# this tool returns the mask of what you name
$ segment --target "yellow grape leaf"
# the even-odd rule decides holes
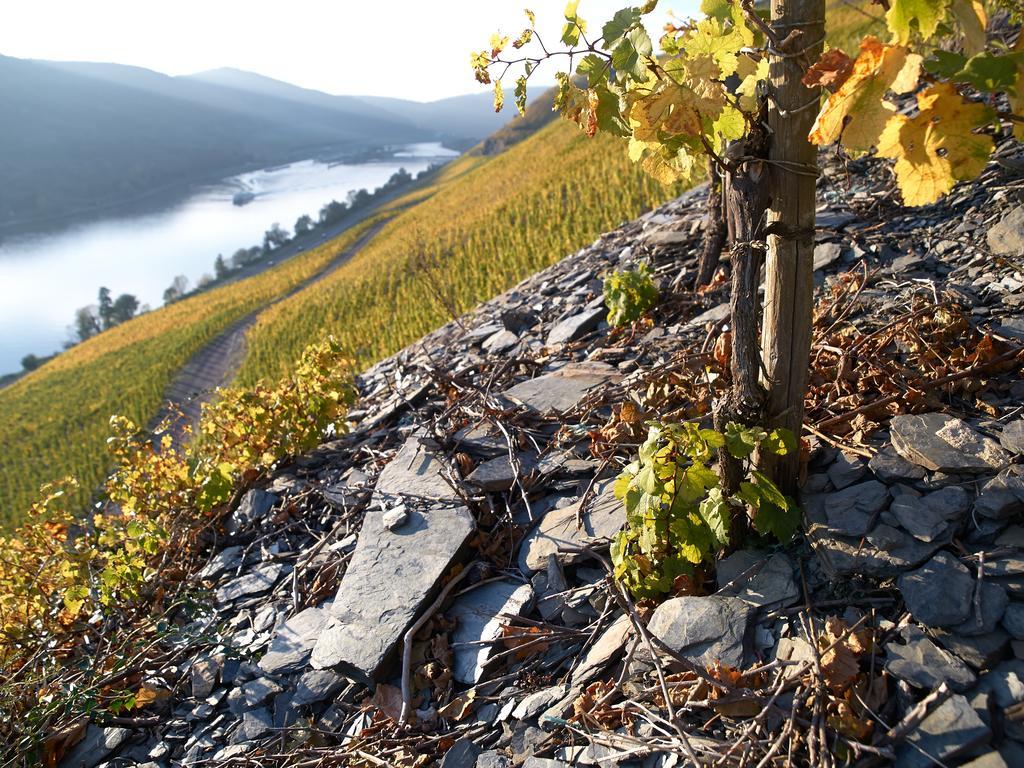
[[[973,133],[975,129],[994,119],[994,111],[985,105],[964,100],[951,83],[938,83],[918,94],[919,114],[913,118],[894,115],[878,142],[878,155],[896,160],[894,171],[905,205],[917,206],[930,204],[952,189],[957,181],[974,178],[983,170],[994,148],[994,143],[990,137]]]
[[[736,92],[738,96],[738,102],[740,109],[746,112],[753,112],[757,106],[756,91],[758,83],[767,80],[769,72],[769,65],[767,57],[762,57],[758,62],[748,55],[742,55],[739,59],[736,74],[741,78],[741,82]]]
[[[915,53],[908,53],[904,64],[890,88],[894,93],[901,94],[905,94],[914,91],[917,87],[919,82],[923,61],[923,56]]]
[[[984,7],[976,0],[952,0],[948,8],[958,23],[963,33],[964,48],[968,56],[972,56],[984,50],[986,42],[986,28],[988,21]]]
[[[689,58],[694,59],[703,56],[710,56],[719,67],[722,77],[732,75],[736,70],[738,62],[737,54],[745,44],[745,35],[736,28],[727,32],[719,21],[713,18],[705,18],[697,23],[693,30],[689,32],[682,46]]]
[[[862,40],[860,53],[855,61],[850,75],[835,93],[830,94],[818,116],[810,134],[810,140],[817,145],[827,145],[841,139],[843,146],[855,154],[868,151],[875,143],[895,109],[892,104],[884,100],[884,95],[895,85],[906,89],[915,69],[919,71],[921,57],[909,58],[906,48],[884,45],[876,38],[869,36]],[[911,70],[910,76],[903,71],[909,66]]]
[[[630,108],[629,116],[634,138],[640,141],[649,142],[657,141],[659,132],[676,134],[695,135],[701,133],[702,125],[700,116],[693,107],[694,94],[685,87],[671,84],[637,99]]]
[[[932,36],[945,17],[948,0],[892,0],[890,7],[886,14],[886,19],[889,30],[893,33],[895,42],[904,45],[909,41],[911,34],[911,23],[916,20],[918,30],[922,38],[926,39]]]
[[[726,106],[722,111],[718,118],[713,125],[713,135],[721,137],[723,141],[729,141],[739,139],[745,134],[746,128],[746,121],[742,112],[731,106]]]
[[[135,708],[139,709],[144,707],[151,703],[168,698],[172,695],[170,690],[153,686],[144,682],[135,695]]]

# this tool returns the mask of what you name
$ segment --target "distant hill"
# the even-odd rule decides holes
[[[5,107],[0,129],[0,231],[44,226],[57,220],[168,193],[182,193],[193,185],[263,166],[391,144],[435,139],[463,145],[482,139],[507,119],[507,115],[490,117],[482,103],[488,95],[448,99],[431,104],[385,99],[386,107],[366,98],[329,95],[239,70],[219,70],[175,78],[142,68],[111,64],[36,61],[0,56],[0,101]]]

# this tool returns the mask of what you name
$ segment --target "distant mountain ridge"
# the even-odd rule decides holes
[[[0,230],[36,226],[161,194],[184,193],[191,186],[254,168],[316,156],[332,156],[392,144],[433,140],[465,145],[479,140],[504,124],[507,115],[495,115],[484,107],[488,93],[424,103],[394,99],[331,95],[240,70],[220,69],[176,78],[139,67],[114,64],[39,61],[0,56],[0,99],[6,116],[0,125]]]

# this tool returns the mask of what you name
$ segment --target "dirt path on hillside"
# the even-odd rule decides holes
[[[235,376],[245,357],[247,332],[254,324],[262,312],[327,277],[348,261],[372,239],[391,218],[388,218],[374,225],[353,244],[339,253],[324,269],[303,281],[278,298],[237,320],[191,357],[173,379],[165,392],[164,403],[151,425],[152,430],[161,420],[173,416],[170,433],[177,444],[187,423],[194,426],[198,423],[202,405],[210,399],[215,389],[227,385]]]

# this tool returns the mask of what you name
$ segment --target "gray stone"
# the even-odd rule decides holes
[[[453,676],[459,683],[474,684],[479,682],[492,652],[492,641],[499,637],[508,622],[502,615],[517,616],[531,603],[533,592],[531,585],[508,581],[499,581],[485,584],[458,597],[448,613],[458,623],[452,634],[452,640],[454,657]],[[460,648],[458,644],[473,643]]]
[[[1019,465],[1013,465],[1003,470],[983,485],[979,494],[975,501],[975,511],[981,516],[995,520],[1004,520],[1024,510],[1024,468]]]
[[[258,523],[264,518],[277,501],[278,497],[261,489],[250,489],[242,498],[237,508],[231,515],[226,525],[226,529],[229,535],[236,535],[246,528]]]
[[[250,708],[255,707],[265,702],[272,697],[280,693],[283,689],[279,684],[268,678],[258,678],[247,683],[242,686],[242,692],[246,706]]]
[[[897,746],[895,765],[899,768],[927,768],[937,761],[942,764],[988,741],[991,736],[991,732],[963,695],[954,694],[931,712],[906,738],[906,742]]]
[[[1005,589],[1000,585],[991,581],[983,581],[979,598],[980,615],[975,611],[973,599],[970,610],[970,616],[962,623],[950,629],[963,636],[975,636],[993,632],[1001,619],[1008,604],[1008,597]]]
[[[521,404],[532,410],[544,413],[551,411],[564,412],[576,405],[591,389],[607,383],[615,383],[621,380],[621,375],[611,367],[603,363],[590,362],[586,363],[570,363],[557,370],[520,383],[505,391],[502,395],[517,404]]]
[[[242,740],[249,741],[259,739],[272,730],[274,726],[273,716],[268,708],[260,708],[254,710],[248,711],[243,714],[240,730]]]
[[[511,768],[511,760],[506,756],[495,750],[490,750],[481,753],[477,759],[476,768]]]
[[[244,597],[262,594],[273,588],[280,577],[291,569],[287,564],[270,562],[257,566],[250,571],[228,582],[217,589],[215,593],[216,600],[219,605],[224,605],[237,599]]]
[[[381,510],[367,510],[357,546],[329,611],[331,619],[314,646],[310,664],[317,669],[338,667],[343,674],[365,682],[372,681],[391,658],[394,649],[421,609],[437,591],[441,578],[453,564],[475,527],[473,517],[465,507],[435,505],[421,510],[410,510],[410,520],[394,533],[384,528]]]
[[[1024,256],[1024,205],[1019,205],[1006,214],[996,223],[989,228],[986,237],[990,250],[997,255],[1012,256]]]
[[[226,571],[235,570],[240,565],[243,551],[243,547],[239,545],[227,547],[216,554],[197,575],[201,579],[212,579]]]
[[[1001,662],[990,671],[980,677],[977,685],[973,693],[989,695],[996,706],[1004,709],[1024,701],[1024,661],[1017,659],[1012,659]]]
[[[465,481],[485,493],[507,491],[513,487],[517,478],[516,471],[507,455],[503,455],[479,464],[467,477]],[[517,457],[520,468],[524,474],[528,474],[536,463],[536,454],[522,452]]]
[[[991,751],[982,756],[963,764],[960,768],[1009,768],[1008,764],[999,752],[995,751]]]
[[[891,421],[891,434],[893,444],[899,454],[909,461],[933,471],[949,473],[985,473],[1000,469],[1008,460],[1008,455],[995,441],[980,434],[962,420],[942,413],[928,413],[916,415],[897,415]]]
[[[1006,647],[1009,642],[1009,635],[1001,629],[997,629],[987,634],[974,636],[964,636],[941,629],[935,629],[930,631],[936,641],[944,648],[957,656],[976,670],[983,670],[992,668],[1004,655]]]
[[[905,643],[889,642],[885,646],[887,656],[885,667],[890,674],[928,692],[945,681],[954,691],[965,691],[975,683],[977,677],[959,658],[940,648],[933,642],[916,626],[911,625],[903,629],[900,634]]]
[[[382,516],[382,525],[389,531],[393,531],[397,528],[401,527],[408,519],[408,513],[404,503],[385,511]]]
[[[470,452],[487,456],[500,455],[507,452],[508,448],[507,441],[500,431],[489,420],[465,427],[457,432],[453,437],[456,449]]]
[[[748,550],[741,550],[719,561],[717,567],[719,590],[716,594],[720,596],[736,597],[755,606],[769,610],[790,605],[800,597],[800,591],[795,581],[793,563],[785,554],[777,553],[768,558]]]
[[[1017,454],[1024,454],[1024,419],[1017,419],[1005,425],[1000,436],[1000,443],[1003,448],[1012,453]]]
[[[926,543],[918,540],[901,530],[885,524],[879,524],[865,538],[846,536],[837,533],[826,523],[824,508],[814,509],[807,508],[808,537],[825,568],[832,575],[841,576],[855,573],[880,577],[896,575],[923,562],[939,548],[940,542]]]
[[[1002,626],[1016,639],[1024,639],[1024,603],[1015,602],[1011,602],[1006,608],[1002,618]]]
[[[467,738],[464,737],[457,740],[446,752],[439,764],[439,768],[473,768],[477,765],[477,760],[481,752],[480,747]]]
[[[556,759],[542,758],[531,756],[524,761],[521,768],[570,768],[569,764]]]
[[[627,614],[621,614],[601,634],[573,670],[570,683],[574,686],[585,685],[592,681],[611,661],[624,652],[625,646],[633,632],[633,628],[630,618]]]
[[[299,707],[320,702],[332,696],[343,688],[346,683],[346,679],[330,670],[307,670],[300,678],[296,685],[295,694],[291,701],[291,707]]]
[[[403,498],[423,500],[439,500],[454,501],[459,497],[442,474],[445,465],[432,453],[433,444],[428,440],[419,436],[412,436],[406,440],[402,447],[381,473],[376,483],[375,492],[381,503],[386,505],[389,498]]]
[[[908,609],[916,620],[930,627],[950,626],[959,624],[969,617],[975,581],[969,570],[951,555],[945,552],[940,552],[917,570],[901,575],[898,580],[898,587]]]
[[[597,328],[607,312],[603,307],[597,307],[566,318],[554,325],[546,338],[546,346],[550,347],[575,341],[581,338]]]
[[[513,732],[510,743],[510,747],[513,753],[513,762],[518,763],[526,758],[534,755],[548,739],[548,734],[540,728],[527,724],[520,724]]]
[[[683,325],[684,329],[702,328],[709,324],[716,325],[720,324],[725,321],[730,317],[730,308],[728,303],[722,303],[694,317]]]
[[[929,542],[944,538],[961,520],[970,506],[970,497],[964,489],[958,486],[948,486],[920,497],[915,497],[909,494],[902,494],[893,501],[890,507],[890,512],[909,533],[922,541]]]
[[[868,464],[869,468],[879,480],[887,483],[910,482],[923,479],[927,471],[922,467],[908,461],[898,454],[891,445],[887,445],[872,457]]]
[[[823,512],[828,525],[836,533],[849,536],[861,536],[868,532],[871,522],[889,503],[889,489],[882,483],[876,480],[869,480],[833,493],[805,495],[802,502],[809,515],[819,515]]]
[[[578,549],[599,540],[611,538],[625,523],[625,512],[622,502],[614,496],[612,481],[604,481],[595,487],[592,500],[582,515],[582,528],[577,528],[577,518],[580,502],[549,511],[541,520],[538,526],[526,536],[520,547],[519,563],[524,572],[536,571],[546,568],[548,555],[555,553],[561,563],[571,563],[579,559]]]
[[[511,714],[512,719],[519,721],[532,719],[556,702],[561,700],[568,693],[569,687],[557,685],[528,694],[516,705]]]
[[[101,762],[125,742],[131,732],[127,729],[121,728],[106,728],[91,724],[87,728],[84,737],[68,751],[59,764],[61,768],[93,768]]]
[[[216,683],[221,664],[217,658],[199,658],[193,662],[190,672],[192,697],[199,699],[205,698],[211,694]]]
[[[305,666],[319,635],[327,624],[328,616],[325,610],[315,607],[305,609],[289,619],[276,630],[266,654],[260,659],[258,666],[267,673],[276,674],[295,672]]]
[[[692,663],[707,668],[717,663],[736,668],[742,668],[749,651],[752,627],[753,607],[737,598],[711,596],[707,597],[688,597],[669,599],[655,609],[648,624],[648,631]],[[641,644],[634,657],[641,662],[651,661],[648,649]]]
[[[841,490],[861,480],[868,470],[867,462],[860,456],[844,453],[840,453],[835,462],[829,467],[827,474],[835,490]]]
[[[529,310],[510,308],[503,311],[500,318],[504,328],[515,333],[519,333],[522,331],[535,325],[538,319],[536,313]]]
[[[838,261],[842,254],[842,247],[840,243],[830,242],[817,244],[814,249],[813,266],[813,271],[821,270],[829,266]]]
[[[502,329],[486,339],[481,346],[485,350],[493,354],[499,354],[508,350],[515,346],[519,339],[516,333],[506,329]]]

